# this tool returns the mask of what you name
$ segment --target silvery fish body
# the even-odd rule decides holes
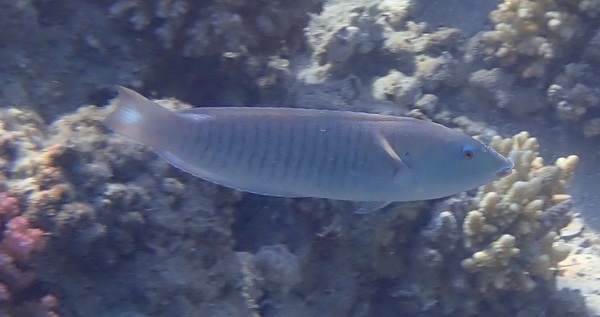
[[[353,112],[286,108],[199,108],[177,112],[171,111],[126,88],[119,87],[114,110],[105,120],[105,126],[138,142],[152,146],[170,163],[183,170],[201,178],[226,186],[258,194],[292,197],[316,197],[343,200],[381,202],[425,200],[444,197],[477,187],[509,173],[513,166],[512,162],[489,147],[462,133],[435,123],[410,118]]]

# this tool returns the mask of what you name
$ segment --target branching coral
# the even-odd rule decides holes
[[[410,252],[409,265],[405,269],[410,277],[401,283],[399,288],[419,287],[409,293],[423,303],[420,309],[427,309],[432,314],[447,316],[470,315],[486,316],[513,315],[524,307],[535,307],[530,301],[538,301],[539,292],[554,292],[553,281],[557,263],[566,257],[570,250],[558,237],[558,231],[571,220],[572,201],[565,191],[578,161],[577,155],[557,159],[553,165],[545,165],[539,154],[539,142],[524,131],[510,138],[492,137],[491,145],[504,155],[508,155],[515,163],[515,169],[512,174],[479,188],[476,193],[459,195],[438,204],[425,228],[420,231],[417,246]],[[437,254],[434,260],[423,258],[424,254]],[[433,301],[433,307],[425,306]]]
[[[535,278],[549,279],[557,263],[566,257],[569,250],[563,243],[554,240],[558,230],[568,223],[571,208],[570,196],[565,193],[565,187],[571,179],[578,160],[577,155],[557,159],[554,165],[544,166],[543,161],[538,152],[539,146],[537,140],[524,131],[508,139],[495,138],[491,144],[502,153],[510,156],[515,163],[515,169],[512,174],[481,188],[478,193],[479,204],[476,209],[469,211],[463,224],[465,248],[474,252],[472,256],[462,261],[463,268],[476,276],[478,287],[483,290],[488,288],[503,289],[532,290],[535,286]]]
[[[548,69],[553,61],[567,54],[572,43],[584,35],[583,23],[576,13],[569,10],[568,6],[561,5],[558,1],[552,0],[535,1],[529,0],[505,0],[490,15],[490,19],[494,24],[495,30],[482,33],[482,41],[486,44],[485,53],[498,59],[505,66],[512,65],[516,66],[520,75],[524,78],[546,79]]]
[[[580,62],[567,64],[560,74],[556,76],[552,84],[547,88],[547,98],[551,105],[553,105],[559,118],[566,121],[575,122],[584,122],[578,126],[585,137],[594,137],[600,135],[600,81],[596,74],[598,71],[597,62],[600,61],[600,28],[594,37],[584,52],[584,60]]]
[[[469,62],[483,62],[487,69],[473,72],[469,81],[473,87],[483,89],[488,96],[492,96],[498,107],[506,108],[515,114],[540,112],[548,105],[552,106],[559,119],[569,122],[582,122],[576,126],[585,137],[594,137],[600,135],[599,121],[600,95],[598,82],[596,74],[600,53],[600,7],[595,0],[575,0],[571,1],[555,0],[504,0],[489,16],[495,30],[481,32],[471,39],[466,51],[465,60]]]

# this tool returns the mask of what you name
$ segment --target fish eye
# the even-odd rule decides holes
[[[467,160],[470,160],[474,158],[475,154],[472,148],[467,146],[463,148],[463,158]]]
[[[467,151],[464,151],[463,155],[465,159],[469,160],[473,158],[474,156],[474,152],[470,150],[465,150]]]

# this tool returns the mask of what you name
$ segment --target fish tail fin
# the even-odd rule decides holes
[[[176,122],[177,116],[170,110],[161,106],[132,90],[118,85],[116,88],[118,95],[113,101],[114,110],[106,117],[103,123],[108,128],[137,142],[154,147],[158,149],[164,149],[163,145],[168,144],[169,127],[173,127]]]

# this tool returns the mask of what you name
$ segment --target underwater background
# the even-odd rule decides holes
[[[204,316],[277,317],[346,316],[600,316],[600,94],[600,0],[304,0],[200,0],[0,0],[0,247],[0,316]],[[342,201],[266,197],[224,188],[179,171],[146,147],[111,132],[101,124],[117,84],[132,88],[175,110],[204,106],[273,106],[362,111],[429,119],[478,137],[515,161],[514,174],[475,190],[434,201],[397,203],[367,215],[355,215],[356,204]]]

